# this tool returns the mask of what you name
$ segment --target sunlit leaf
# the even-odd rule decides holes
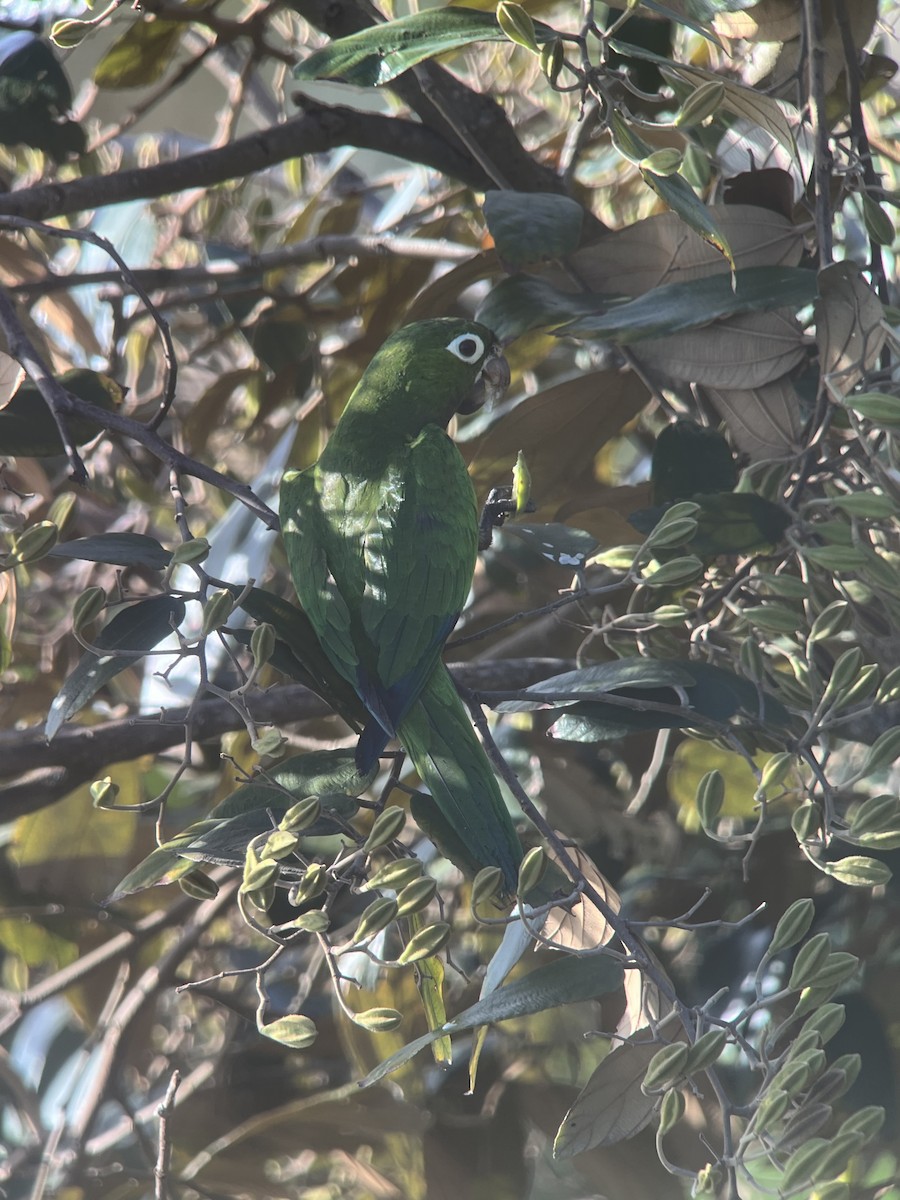
[[[160,79],[171,65],[186,26],[184,22],[157,19],[133,21],[105,53],[93,71],[93,80],[97,87],[106,90],[114,90],[145,86]]]
[[[622,966],[613,959],[601,954],[580,957],[561,957],[498,989],[449,1021],[440,1033],[432,1032],[417,1039],[382,1063],[360,1082],[360,1086],[370,1086],[398,1069],[443,1033],[452,1034],[470,1030],[482,1025],[524,1016],[609,993],[621,985],[623,977]]]
[[[298,80],[337,79],[360,86],[371,87],[386,84],[408,69],[436,55],[458,49],[477,41],[509,41],[492,14],[462,7],[450,7],[420,12],[375,26],[340,39],[311,55],[296,67],[294,73]],[[535,38],[540,43],[555,36],[554,30],[538,22],[535,26]]]

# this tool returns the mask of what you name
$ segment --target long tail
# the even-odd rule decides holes
[[[503,800],[497,780],[445,665],[439,662],[420,695],[419,700],[401,724],[397,734],[432,797],[414,805],[414,816],[447,856],[469,874],[489,865],[501,868],[508,892],[514,892],[523,851],[512,820]]]

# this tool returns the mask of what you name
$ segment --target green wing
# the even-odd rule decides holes
[[[460,454],[445,433],[432,425],[411,446],[405,461],[393,471],[365,541],[366,587],[360,603],[360,619],[363,635],[374,653],[362,660],[374,672],[374,682],[390,697],[388,712],[394,729],[414,701],[439,658],[444,643],[455,624],[470,589],[477,551],[477,513],[473,489]]]
[[[356,687],[359,661],[352,637],[350,612],[331,575],[328,550],[330,531],[321,510],[314,467],[303,471],[287,471],[283,477],[280,489],[280,513],[283,539],[291,573],[297,595],[328,657],[337,670]]]
[[[280,495],[283,533],[291,571],[300,600],[334,666],[353,683],[370,712],[387,735],[393,735],[421,691],[462,608],[471,583],[477,550],[477,514],[473,489],[460,454],[444,432],[431,425],[404,451],[398,452],[383,473],[374,479],[332,460],[302,472],[287,472]]]

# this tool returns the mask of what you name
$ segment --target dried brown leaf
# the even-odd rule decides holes
[[[702,328],[662,338],[646,340],[632,346],[632,354],[648,369],[672,380],[725,389],[755,389],[779,379],[802,361],[806,353],[802,329],[792,313],[781,311],[737,315]]]
[[[673,212],[665,212],[634,223],[578,251],[577,262],[578,275],[592,290],[637,296],[659,285],[682,282],[728,271],[728,265],[719,252],[692,230]],[[737,269],[759,266],[797,266],[803,249],[802,234],[789,220],[771,210],[751,205],[721,205],[710,205],[710,213],[729,241]]]
[[[626,970],[624,987],[626,1003],[625,1010],[616,1028],[617,1035],[622,1038],[629,1038],[641,1030],[655,1025],[671,1008],[669,1002],[663,999],[656,984],[645,976],[637,967]]]
[[[823,7],[824,90],[827,94],[834,88],[846,66],[842,35],[834,15],[833,1],[827,0]],[[796,37],[784,43],[770,76],[764,81],[767,88],[773,89],[776,95],[791,97],[796,93],[798,72],[806,52],[802,38]],[[878,8],[878,0],[857,0],[852,4],[846,4],[846,13],[854,46],[859,50],[868,42],[875,24]]]
[[[524,454],[531,474],[533,497],[540,506],[569,495],[573,478],[579,478],[592,463],[598,451],[640,412],[649,399],[649,392],[635,374],[607,370],[584,374],[526,398],[479,438],[459,444],[479,494],[507,481],[520,449]]]
[[[557,949],[579,951],[595,949],[610,942],[615,935],[615,931],[595,905],[584,896],[580,896],[571,906],[553,908],[547,916],[542,931],[544,937]],[[587,881],[617,914],[621,908],[621,898],[612,886],[599,871],[589,856],[578,847],[569,847],[568,852]],[[566,870],[551,847],[548,853],[550,858]]]
[[[735,446],[755,460],[781,457],[795,452],[804,421],[799,397],[790,379],[783,378],[755,389],[725,389],[707,388],[707,393],[719,414],[727,425]]]
[[[25,377],[25,373],[19,363],[8,355],[0,351],[0,408],[3,408],[17,391]]]
[[[815,303],[816,333],[822,373],[845,394],[856,384],[866,371],[875,365],[885,338],[883,323],[884,312],[880,301],[858,268],[847,260],[825,268],[819,275],[819,297]]]

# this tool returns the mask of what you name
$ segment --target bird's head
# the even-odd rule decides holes
[[[454,414],[474,412],[486,402],[502,395],[510,381],[509,367],[492,332],[477,322],[456,318],[441,318],[414,323],[401,328],[387,340],[372,360],[351,399],[348,409],[376,406],[388,421],[412,437],[428,424],[446,426]]]

